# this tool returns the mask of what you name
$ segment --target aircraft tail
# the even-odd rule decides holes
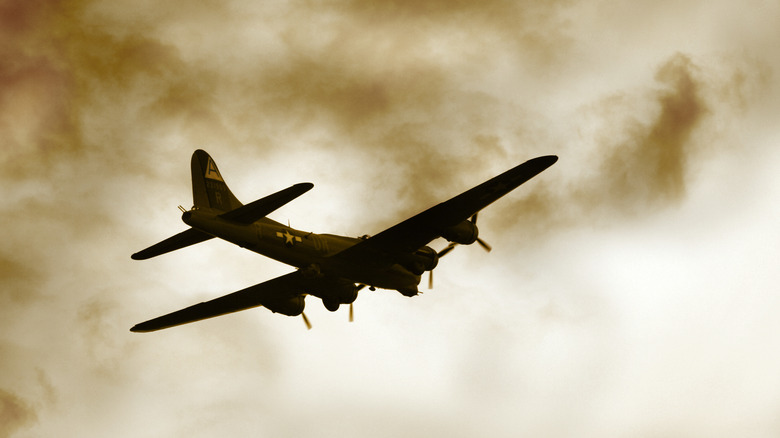
[[[212,208],[224,211],[231,211],[243,205],[232,193],[223,179],[218,169],[216,164],[209,154],[202,150],[198,149],[193,153],[191,161],[191,167],[193,194],[194,207],[199,208]]]

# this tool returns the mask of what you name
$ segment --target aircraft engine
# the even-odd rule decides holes
[[[402,263],[403,266],[415,275],[420,275],[435,268],[438,263],[438,257],[437,252],[428,246],[424,246],[408,257],[408,259]]]
[[[444,229],[441,236],[450,242],[455,242],[455,243],[468,245],[477,241],[479,232],[474,220],[466,220],[456,225]]]
[[[358,288],[354,283],[347,280],[339,279],[329,281],[323,281],[319,282],[307,291],[312,295],[320,297],[323,301],[323,303],[328,310],[333,311],[337,310],[340,304],[350,304],[356,300],[358,293]]]
[[[349,304],[355,301],[358,294],[358,290],[356,285],[353,282],[345,281],[336,284],[331,290],[335,296],[337,296],[341,304]]]
[[[305,295],[298,295],[287,299],[264,303],[263,306],[276,313],[280,313],[289,316],[295,316],[299,315],[303,312],[305,305]]]

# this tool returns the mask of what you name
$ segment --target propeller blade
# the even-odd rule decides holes
[[[350,303],[349,310],[349,322],[354,322],[354,316],[353,307],[353,303]]]
[[[306,325],[308,330],[311,330],[312,326],[305,314],[305,313],[302,312],[301,315]]]
[[[447,247],[438,253],[437,255],[439,258],[442,257],[454,249],[457,245],[457,243],[450,243]]]
[[[451,242],[444,249],[437,253],[438,258],[440,258],[452,251],[459,243]],[[492,247],[486,242],[480,238],[477,238],[477,243],[484,249],[488,252],[492,251]],[[433,269],[429,273],[428,289],[433,289]],[[475,213],[469,220],[476,226],[477,218],[479,213]]]
[[[477,238],[477,243],[484,249],[488,252],[492,251],[492,247],[483,240],[481,238]]]
[[[477,238],[477,243],[484,249],[488,252],[489,252],[493,249],[490,245],[480,238]],[[475,225],[476,225],[477,221],[478,213],[477,211],[470,219],[471,223]]]

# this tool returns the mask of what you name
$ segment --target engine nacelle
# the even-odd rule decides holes
[[[303,312],[305,305],[305,299],[304,295],[298,295],[288,299],[271,301],[263,304],[263,306],[276,313],[280,313],[289,316],[298,316]]]
[[[356,285],[350,281],[342,279],[337,279],[328,281],[324,279],[317,282],[312,287],[306,288],[309,294],[341,304],[350,304],[357,298],[358,292]]]
[[[435,250],[427,246],[419,249],[412,254],[408,256],[407,260],[402,261],[402,265],[411,272],[416,275],[420,275],[427,271],[433,270],[438,265],[438,255]]]
[[[455,243],[468,245],[477,241],[479,232],[477,226],[471,221],[465,220],[456,225],[443,229],[441,236],[450,242],[455,242]]]

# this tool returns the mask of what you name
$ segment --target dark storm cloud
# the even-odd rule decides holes
[[[155,135],[179,131],[194,144],[217,142],[237,143],[322,127],[329,129],[332,143],[359,150],[378,161],[392,157],[397,164],[393,178],[429,182],[427,190],[399,187],[405,213],[438,197],[466,171],[479,170],[478,154],[460,151],[482,148],[503,122],[491,116],[513,111],[486,94],[463,89],[463,82],[473,80],[502,58],[513,60],[539,53],[559,53],[566,40],[557,29],[556,6],[497,1],[477,5],[467,2],[346,3],[338,7],[319,5],[292,13],[299,22],[311,23],[308,31],[295,24],[282,26],[278,37],[287,51],[273,60],[253,52],[221,64],[218,52],[202,58],[182,55],[193,52],[187,42],[162,39],[170,23],[212,29],[237,16],[230,6],[211,5],[211,13],[147,14],[144,22],[125,19],[110,7],[87,1],[39,2],[35,6],[11,12],[31,23],[11,36],[34,48],[25,52],[11,50],[8,54],[17,68],[5,76],[22,77],[41,93],[25,95],[37,114],[44,110],[48,116],[26,119],[19,142],[23,147],[12,157],[25,175],[47,173],[46,163],[82,160],[85,156],[96,157],[125,171],[143,172],[142,154],[128,154],[127,147],[154,147]],[[483,151],[489,153],[511,146],[512,139],[490,143],[501,146]],[[283,142],[256,142],[266,149],[286,148]],[[439,49],[460,42],[464,47],[450,54]],[[450,75],[452,71],[467,66],[472,72],[463,77]],[[18,94],[20,88],[11,80],[6,87]],[[496,58],[488,54],[495,50],[506,52]],[[3,116],[14,117],[8,107]]]
[[[535,230],[531,235],[543,235],[558,228],[618,221],[639,214],[649,214],[684,200],[687,185],[695,168],[692,164],[695,159],[704,160],[720,150],[704,143],[707,138],[697,136],[702,126],[712,129],[717,120],[738,116],[740,103],[753,97],[754,91],[747,91],[762,82],[760,71],[746,72],[736,63],[725,64],[732,73],[721,77],[696,65],[690,56],[678,53],[666,60],[656,71],[652,91],[630,91],[607,98],[586,108],[599,119],[599,127],[591,141],[596,142],[588,161],[577,163],[581,170],[576,175],[557,175],[561,181],[541,181],[532,192],[507,207],[506,220],[499,223],[505,226],[515,225]],[[542,175],[541,179],[554,178],[554,175]]]
[[[73,63],[69,56],[73,51],[72,40],[81,36],[62,31],[70,27],[63,16],[69,10],[68,3],[39,1],[26,3],[24,7],[18,6],[23,2],[5,2],[2,14],[4,22],[16,23],[5,30],[6,43],[2,47],[2,59],[0,63],[2,110],[0,117],[8,135],[4,137],[4,142],[10,143],[3,157],[4,163],[12,171],[4,173],[3,178],[37,177],[56,161],[84,148],[80,123],[81,112],[79,106],[84,101],[82,90],[86,81],[73,68]]]
[[[3,150],[0,156],[5,168],[4,177],[17,177],[30,169],[30,154],[37,155],[36,161],[46,160],[46,151],[55,147],[61,134],[72,129],[72,121],[68,113],[69,77],[56,62],[47,56],[51,49],[43,51],[39,28],[47,24],[47,17],[50,11],[46,2],[23,2],[5,1],[0,8],[0,35],[3,41],[0,45],[0,126],[3,132]]]
[[[9,437],[20,430],[34,423],[37,419],[36,411],[24,400],[13,393],[0,389],[0,436]]]
[[[39,276],[41,275],[39,271],[16,260],[10,256],[0,254],[0,276],[3,280],[3,286],[0,290],[0,300],[4,308],[14,305],[27,303],[31,300],[38,297],[38,291],[35,289],[41,284],[38,280]]]
[[[408,214],[448,195],[468,174],[507,157],[506,149],[517,149],[517,138],[502,138],[508,120],[517,124],[509,131],[523,131],[522,108],[476,90],[469,83],[478,84],[482,75],[504,62],[529,66],[537,64],[534,53],[564,55],[568,42],[560,30],[561,19],[556,15],[556,5],[496,1],[476,4],[468,2],[407,2],[343,3],[337,7],[317,5],[295,15],[297,22],[307,22],[306,28],[285,28],[280,33],[286,51],[280,58],[246,57],[247,69],[233,81],[241,86],[243,93],[232,91],[238,97],[236,106],[250,109],[244,114],[231,114],[264,127],[266,133],[283,130],[303,132],[323,126],[330,138],[322,143],[339,145],[333,150],[334,156],[359,151],[377,170],[377,177],[397,185],[398,215]],[[267,147],[285,148],[283,143]],[[328,147],[314,144],[313,148]]]
[[[655,78],[661,87],[652,98],[659,112],[650,123],[628,121],[622,131],[602,133],[610,149],[605,157],[599,172],[606,187],[598,187],[603,200],[625,212],[630,211],[637,204],[641,206],[656,200],[678,201],[685,194],[685,181],[689,157],[697,145],[691,138],[694,131],[709,111],[701,85],[696,77],[696,69],[689,57],[678,54],[666,62],[657,72]],[[616,138],[621,143],[613,144]]]
[[[220,117],[214,113],[214,75],[208,70],[182,60],[178,47],[149,35],[155,30],[155,23],[137,23],[129,28],[116,26],[116,17],[102,5],[88,1],[45,1],[23,2],[5,1],[1,12],[2,21],[10,25],[1,30],[5,44],[0,45],[0,124],[6,133],[4,141],[8,147],[0,157],[8,169],[2,177],[34,178],[50,174],[55,166],[66,166],[89,159],[103,160],[103,165],[134,172],[142,172],[144,155],[132,152],[129,148],[154,146],[152,137],[181,127],[192,129],[194,137],[220,127]],[[74,184],[89,184],[84,178]]]

